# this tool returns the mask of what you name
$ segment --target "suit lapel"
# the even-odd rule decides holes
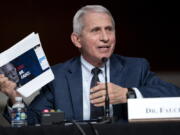
[[[122,61],[118,59],[115,55],[111,55],[113,56],[110,58],[110,82],[111,82],[118,85],[123,85],[123,81],[124,82],[122,77],[122,73],[121,73],[123,69]]]
[[[124,86],[125,81],[123,77],[122,70],[123,72],[123,66],[122,61],[118,56],[118,58],[114,55],[113,54],[110,60],[110,82],[114,83],[115,84],[120,86]],[[120,108],[122,108],[121,104],[116,104],[118,105],[113,105],[113,114],[115,118],[116,116],[119,120],[119,116],[122,117],[123,117],[122,115],[122,111],[124,111]]]
[[[83,108],[82,101],[83,103],[82,98],[83,100],[82,95],[82,75],[80,59],[79,57],[77,58],[73,61],[72,62],[69,66],[69,68],[67,74],[66,74],[69,86],[71,97],[70,97],[72,101],[73,111],[74,114],[73,115],[74,117],[72,118],[80,120],[84,119],[83,118]]]

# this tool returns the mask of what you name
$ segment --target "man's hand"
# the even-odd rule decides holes
[[[15,90],[16,88],[16,83],[15,83],[11,81],[6,77],[2,74],[0,74],[0,91],[7,95],[11,100],[12,103],[16,102],[15,101],[15,97],[18,96],[22,96]]]
[[[112,83],[108,83],[108,93],[110,101],[110,105],[111,104],[126,103],[127,101],[126,95],[128,91],[128,89],[114,84]],[[93,87],[91,90],[90,101],[92,103],[96,106],[104,106],[105,104],[105,98],[106,92],[105,83],[102,83],[98,82],[97,86]]]

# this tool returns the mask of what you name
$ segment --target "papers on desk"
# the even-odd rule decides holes
[[[171,97],[169,98],[152,98],[134,99],[128,99],[128,118],[129,122],[141,122],[156,121],[154,122],[161,121],[179,121],[180,119],[180,97]]]
[[[54,79],[54,76],[48,62],[40,42],[39,36],[38,34],[33,32],[22,40],[10,48],[0,54],[0,73],[2,73],[11,80],[15,82],[17,85],[17,91],[21,93],[24,97],[28,97],[29,96],[35,92]]]

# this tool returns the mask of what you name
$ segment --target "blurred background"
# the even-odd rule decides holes
[[[41,41],[46,54],[51,65],[53,65],[59,62],[63,62],[68,59],[79,54],[78,50],[73,46],[70,40],[70,35],[72,31],[72,19],[76,11],[81,7],[88,4],[100,4],[105,6],[111,11],[116,23],[116,27],[117,43],[115,52],[122,55],[136,57],[144,57],[150,62],[152,70],[180,70],[180,61],[179,63],[180,54],[178,48],[180,44],[179,37],[179,24],[178,20],[179,16],[179,11],[178,4],[172,1],[154,0],[121,0],[117,2],[117,0],[80,0],[72,1],[68,0],[64,1],[56,0],[47,1],[43,0],[20,0],[14,1],[10,0],[0,1],[0,52],[5,50],[32,32],[38,32],[40,35]]]
[[[88,4],[99,4],[105,6],[111,11],[116,23],[116,29],[117,41],[115,53],[117,53],[126,56],[147,58],[146,59],[150,62],[151,70],[165,80],[180,86],[180,55],[178,47],[180,45],[179,36],[179,13],[180,13],[178,5],[175,1],[153,0],[81,0],[53,0],[49,1],[43,0],[8,0],[0,2],[0,52],[2,52],[10,47],[32,32],[38,32],[40,35],[41,42],[49,62],[52,65],[65,61],[80,54],[71,42],[70,37],[72,30],[72,19],[76,11],[81,7]],[[6,96],[2,96],[0,103],[5,102],[4,97]]]

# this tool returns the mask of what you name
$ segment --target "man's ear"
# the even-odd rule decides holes
[[[73,32],[71,35],[71,40],[76,47],[81,48],[80,38],[78,34]]]

